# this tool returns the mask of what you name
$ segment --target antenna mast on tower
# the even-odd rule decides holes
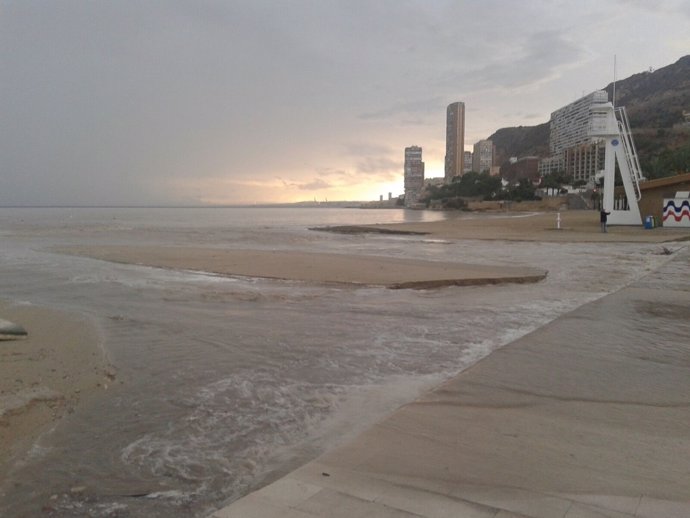
[[[613,72],[613,87],[612,100],[612,104],[615,109],[616,99],[616,56],[614,53]]]

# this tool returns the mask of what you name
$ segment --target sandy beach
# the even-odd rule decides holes
[[[576,210],[572,211],[537,213],[512,213],[498,212],[481,216],[469,214],[465,217],[434,222],[408,223],[400,223],[392,225],[367,225],[369,226],[331,228],[331,231],[343,231],[347,233],[385,231],[405,232],[423,234],[439,239],[459,240],[464,239],[558,242],[622,242],[658,243],[690,240],[690,229],[660,227],[652,229],[645,229],[641,226],[610,226],[607,233],[601,233],[598,212],[589,210]]]
[[[114,380],[115,372],[110,366],[101,346],[101,338],[96,328],[84,319],[74,315],[31,305],[12,305],[0,302],[0,315],[5,319],[23,326],[29,334],[25,339],[0,341],[0,454],[0,484],[4,481],[13,460],[24,453],[41,434],[45,432],[66,413],[71,411],[83,399],[95,396],[102,391]]]
[[[686,448],[688,438],[675,424],[688,421],[687,404],[681,396],[690,391],[683,380],[690,379],[670,345],[662,351],[640,348],[637,358],[620,357],[621,342],[607,342],[607,348],[599,347],[599,340],[630,320],[630,313],[601,322],[597,330],[579,329],[577,312],[495,353],[454,380],[409,405],[342,448],[326,454],[278,482],[246,497],[216,516],[329,516],[322,506],[347,510],[342,516],[381,516],[556,517],[687,516],[683,506],[679,514],[627,513],[634,506],[682,505],[688,470],[671,445]],[[28,332],[27,339],[0,342],[0,468],[0,484],[7,481],[8,468],[44,433],[86,398],[95,397],[114,382],[115,373],[102,349],[99,331],[85,318],[40,307],[0,303],[0,318],[22,325]],[[330,285],[433,289],[451,285],[539,282],[549,272],[526,266],[497,266],[346,253],[313,252],[306,246],[301,250],[232,249],[218,245],[62,245],[49,251],[113,262],[243,277],[284,280]],[[611,227],[607,234],[600,233],[597,213],[590,211],[562,212],[560,229],[556,229],[556,213],[471,215],[435,222],[329,228],[333,232],[362,233],[385,231],[410,234],[415,243],[472,240],[574,243],[644,243],[658,246],[658,253],[678,252],[690,238],[690,229],[644,229],[640,227]],[[669,307],[672,313],[644,313],[650,332],[659,337],[658,329],[687,338],[674,315],[688,305],[687,292],[629,289],[578,310],[592,320],[619,304],[628,307]],[[665,427],[663,433],[642,422],[650,408]],[[646,380],[650,396],[641,395],[632,380]],[[627,460],[615,456],[627,451],[640,451]],[[677,376],[656,368],[668,363]],[[662,474],[668,465],[676,482]],[[423,514],[420,504],[436,511]],[[655,477],[661,482],[645,489]],[[621,480],[620,469],[631,474]],[[567,344],[581,344],[575,352]]]

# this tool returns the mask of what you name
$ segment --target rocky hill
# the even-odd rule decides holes
[[[536,126],[524,126],[498,129],[489,139],[495,144],[498,157],[498,163],[500,164],[512,157],[537,156],[548,156],[549,152],[549,123],[545,122]]]
[[[680,59],[675,63],[657,70],[639,73],[616,83],[616,106],[625,106],[633,128],[656,129],[666,129],[671,128],[676,124],[683,122],[683,110],[690,111],[690,54]],[[613,89],[613,82],[605,87],[611,99]]]
[[[690,54],[680,59],[675,63],[654,71],[642,72],[616,82],[616,105],[626,107],[638,151],[644,170],[654,168],[657,161],[671,153],[690,146],[690,130],[680,127],[684,121],[683,111],[690,112]],[[501,164],[514,155],[519,157],[533,155],[548,156],[549,122],[535,126],[525,126],[500,129],[489,137],[496,145],[498,163]],[[613,82],[605,87],[611,97],[613,89]]]

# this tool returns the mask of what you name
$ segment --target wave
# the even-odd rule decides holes
[[[663,218],[663,222],[671,219],[672,217],[677,223],[686,218],[690,221],[690,207],[689,209],[685,209],[676,213],[670,210],[665,210]]]
[[[690,208],[690,200],[684,200],[679,204],[681,205],[677,206],[674,199],[670,199],[665,203],[664,207],[664,211],[668,210],[672,206],[676,211],[680,211],[683,207],[687,207]]]

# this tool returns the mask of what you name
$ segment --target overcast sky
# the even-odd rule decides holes
[[[128,0],[0,0],[0,205],[80,205],[227,204],[308,200],[377,199],[380,194],[401,194],[404,146],[422,145],[427,177],[443,175],[446,104],[460,100],[466,103],[466,148],[501,127],[545,123],[553,110],[611,82],[615,53],[619,78],[670,64],[690,52],[690,3],[686,0],[471,1],[345,0],[236,1]]]

